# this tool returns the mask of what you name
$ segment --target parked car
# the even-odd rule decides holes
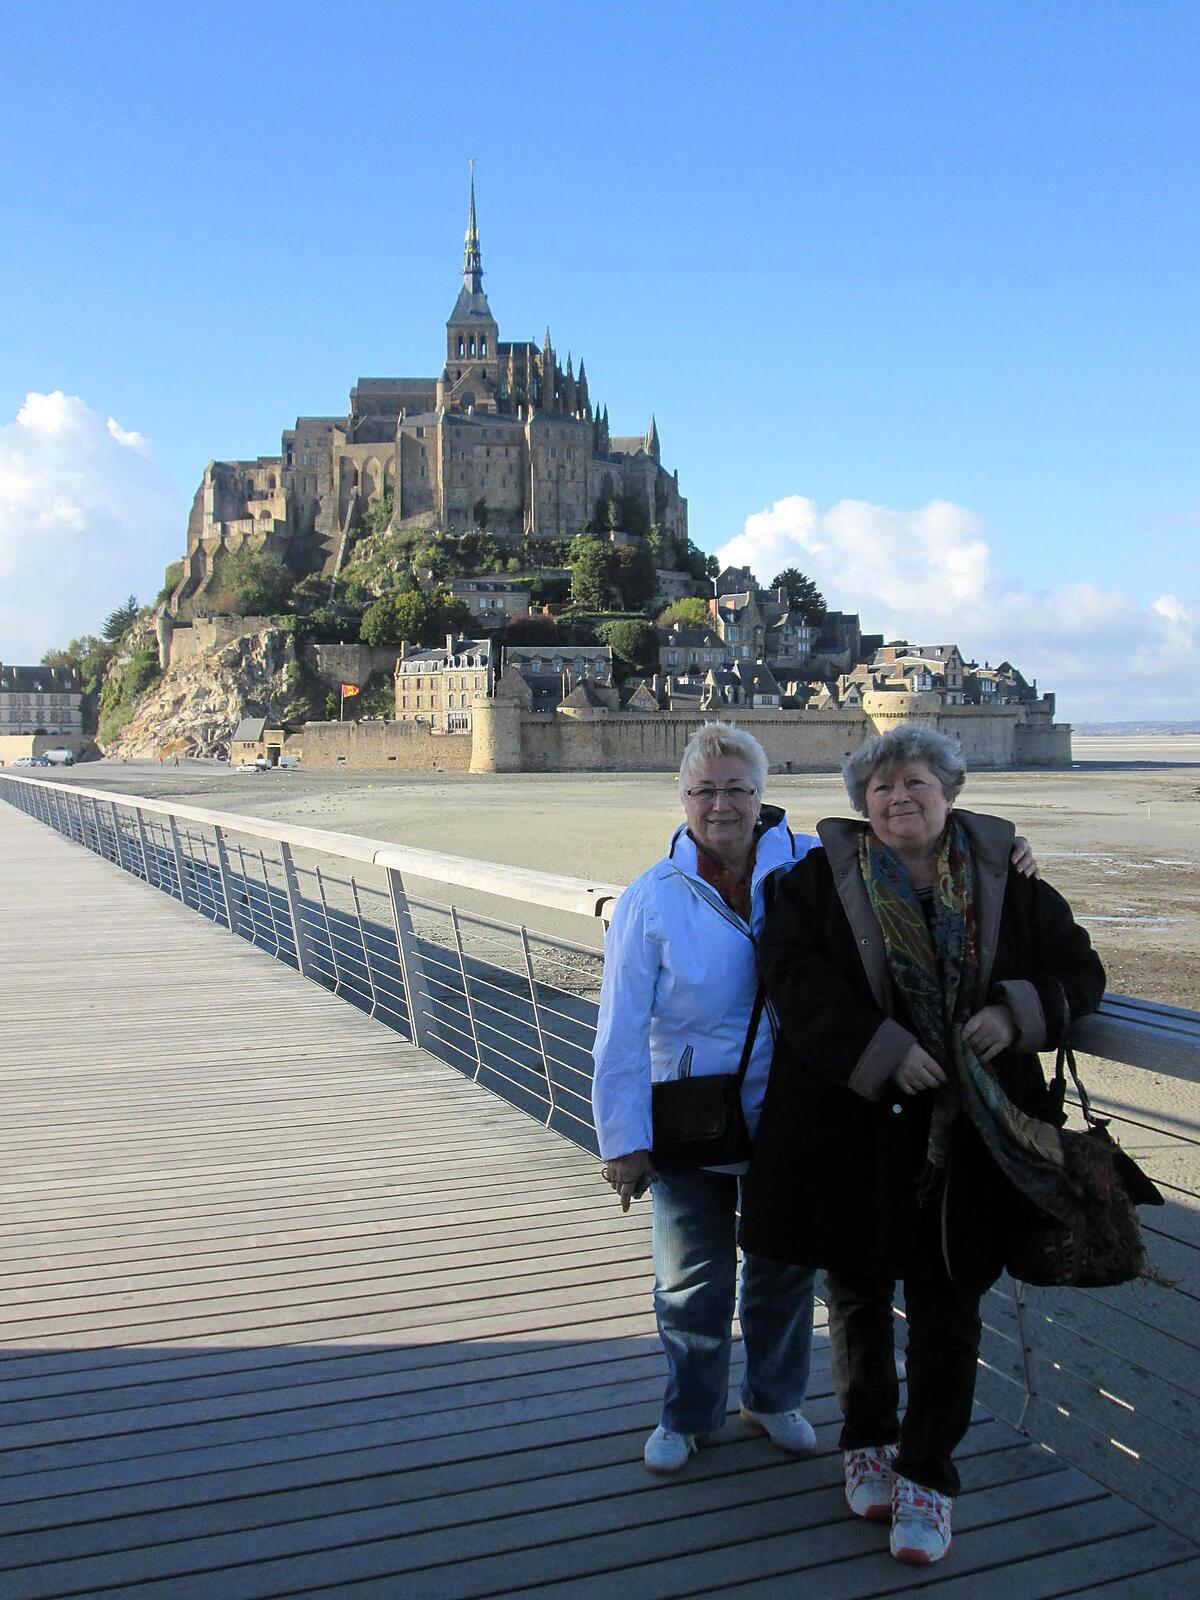
[[[14,768],[19,767],[32,767],[38,764],[39,758],[27,755],[15,757],[11,764]]]

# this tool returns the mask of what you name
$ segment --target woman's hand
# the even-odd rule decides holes
[[[940,1085],[946,1081],[945,1070],[922,1046],[914,1041],[907,1051],[900,1064],[892,1073],[892,1079],[903,1092],[911,1095]]]
[[[1010,860],[1012,866],[1023,876],[1040,879],[1040,874],[1030,842],[1023,836],[1018,835],[1014,837]]]
[[[981,1062],[987,1062],[1012,1045],[1016,1037],[1016,1027],[1012,1014],[1007,1005],[998,1003],[986,1006],[972,1016],[963,1026],[962,1037]]]
[[[602,1169],[602,1175],[620,1197],[622,1213],[627,1213],[632,1200],[642,1194],[653,1171],[650,1152],[644,1148],[623,1156],[609,1159]]]

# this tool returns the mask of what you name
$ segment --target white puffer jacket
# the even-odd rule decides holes
[[[682,1055],[690,1045],[692,1075],[737,1072],[757,986],[756,943],[765,915],[765,882],[821,844],[816,835],[792,835],[781,809],[763,806],[752,881],[752,916],[748,926],[697,873],[697,847],[683,824],[674,835],[668,855],[637,878],[620,896],[606,939],[605,966],[594,1055],[593,1109],[602,1157],[613,1158],[651,1147],[651,1083],[677,1076]],[[742,1089],[743,1106],[752,1137],[757,1125],[773,1051],[773,1033],[764,1009]]]

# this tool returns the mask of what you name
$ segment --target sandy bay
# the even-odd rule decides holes
[[[660,854],[680,815],[675,782],[669,774],[561,774],[457,775],[270,772],[244,776],[214,764],[101,763],[75,768],[66,781],[356,834],[462,855],[615,883],[626,882]],[[962,803],[1009,817],[1032,839],[1046,877],[1064,892],[1090,931],[1108,965],[1110,988],[1200,1010],[1200,735],[1076,736],[1074,769],[977,772],[969,776]],[[772,777],[769,794],[799,830],[847,809],[839,776],[830,773]],[[571,918],[575,938],[594,931]],[[495,913],[510,919],[518,913],[511,904]]]

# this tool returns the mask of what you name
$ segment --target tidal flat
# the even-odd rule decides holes
[[[243,775],[210,763],[98,762],[53,775],[59,781],[185,803],[614,884],[624,884],[661,855],[681,815],[676,780],[669,774],[553,774],[464,775],[273,771]],[[1064,893],[1105,959],[1111,990],[1200,1010],[1200,735],[1075,736],[1075,766],[1070,769],[970,773],[960,804],[1007,817],[1032,841],[1045,877]],[[767,799],[786,808],[793,829],[807,831],[822,817],[848,811],[838,774],[772,776]],[[529,919],[552,931],[593,943],[599,930],[567,916]],[[509,921],[523,916],[512,901],[478,906]]]

